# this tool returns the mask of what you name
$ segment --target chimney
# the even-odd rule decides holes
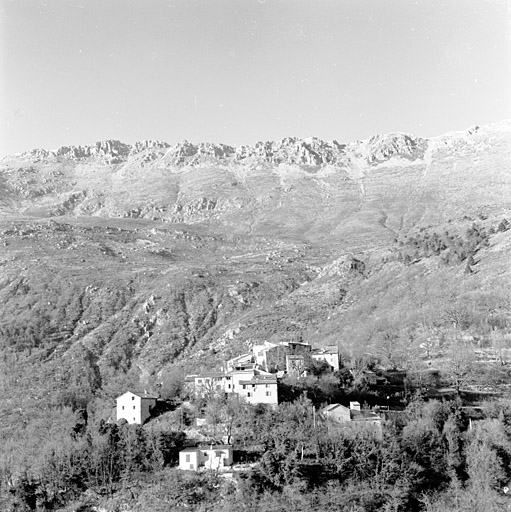
[[[350,410],[355,410],[360,411],[360,403],[355,401],[354,402],[350,402]]]

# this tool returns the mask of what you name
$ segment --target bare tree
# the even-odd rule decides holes
[[[445,354],[447,360],[446,365],[446,369],[457,394],[459,394],[461,388],[471,381],[475,360],[475,354],[473,346],[469,343],[458,339],[454,339],[449,346]]]

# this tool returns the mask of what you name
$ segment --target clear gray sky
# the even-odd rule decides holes
[[[1,0],[1,94],[0,155],[41,147],[51,148],[112,138],[130,143],[142,139],[161,139],[173,144],[181,140],[222,142],[236,146],[291,136],[314,136],[346,142],[392,131],[404,131],[427,137],[511,117],[511,5],[509,0]]]

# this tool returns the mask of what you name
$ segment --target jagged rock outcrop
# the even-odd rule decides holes
[[[3,160],[10,160],[16,158],[23,160],[30,160],[53,159],[59,158],[77,160],[85,159],[95,157],[107,157],[110,163],[118,163],[124,161],[130,153],[132,147],[117,140],[106,140],[97,142],[94,144],[82,146],[63,146],[56,150],[35,149],[27,152],[7,157]]]
[[[413,160],[423,157],[424,153],[427,148],[427,140],[407,134],[398,133],[374,136],[369,140],[368,147],[368,163],[375,163],[383,162],[394,156],[398,156]]]
[[[131,147],[130,151],[130,155],[131,155],[143,152],[143,151],[154,150],[169,148],[170,144],[162,141],[156,140],[146,140],[142,141],[138,141],[134,143]]]
[[[258,158],[270,163],[277,164],[283,163],[313,166],[317,166],[337,163],[342,153],[345,146],[341,145],[335,141],[330,143],[314,137],[306,140],[294,137],[288,137],[280,141],[270,142],[259,142],[254,146],[242,146],[236,150],[236,158],[240,160],[248,158]]]
[[[107,140],[105,141],[101,141],[91,145],[83,146],[63,146],[56,151],[56,156],[65,158],[81,160],[82,159],[94,157],[106,157],[109,159],[109,163],[121,163],[129,154],[132,147],[117,140]]]

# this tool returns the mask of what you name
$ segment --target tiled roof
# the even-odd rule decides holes
[[[276,377],[256,376],[249,380],[239,380],[240,384],[246,384],[250,385],[250,384],[254,385],[259,384],[277,384],[277,379]]]
[[[339,351],[337,347],[329,346],[321,348],[314,348],[312,352],[314,356],[315,355],[325,354],[338,355]]]
[[[232,449],[231,445],[214,445],[208,444],[210,445],[203,445],[192,447],[188,447],[181,450],[180,452],[194,452],[198,450],[217,450]]]
[[[339,408],[347,409],[349,409],[341,404],[337,404],[337,403],[335,404],[331,404],[322,409],[321,412],[325,413],[327,412],[331,412]]]
[[[382,419],[377,414],[371,411],[364,410],[358,411],[360,410],[350,410],[350,416],[353,421],[364,421]]]
[[[225,449],[229,449],[233,447],[230,445],[212,445],[208,444],[210,445],[201,445],[196,448],[198,448],[202,450],[206,450],[214,449],[212,450]]]

